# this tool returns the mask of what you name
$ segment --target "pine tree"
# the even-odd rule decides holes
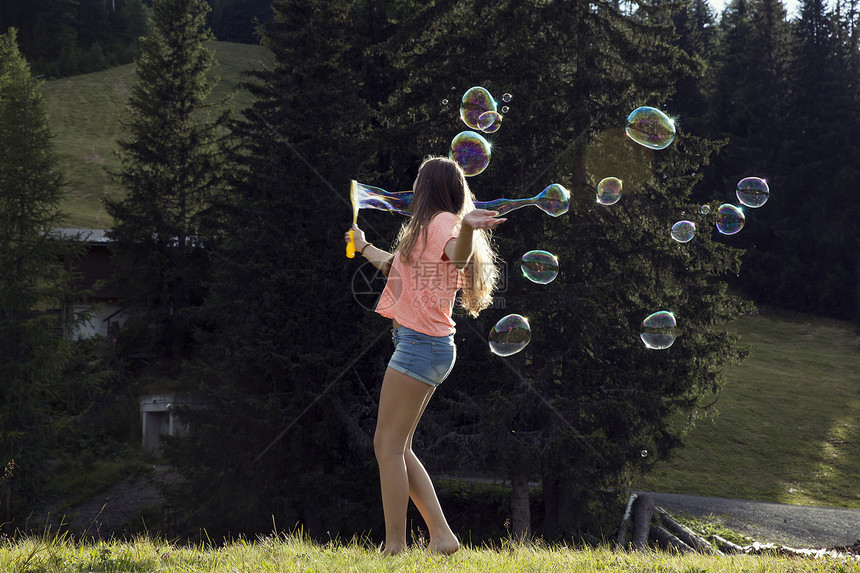
[[[72,332],[83,316],[67,316],[53,311],[65,308],[72,299],[71,274],[62,261],[71,261],[80,251],[58,233],[66,218],[59,208],[63,194],[61,174],[57,170],[40,82],[32,77],[29,66],[18,50],[15,28],[0,36],[0,466],[14,465],[12,483],[5,479],[2,521],[9,522],[22,500],[34,503],[48,476],[45,452],[55,435],[57,418],[53,406],[64,391],[62,372],[73,353],[72,346],[63,336],[64,331]]]
[[[150,33],[142,40],[141,53],[136,63],[137,79],[129,99],[128,137],[118,142],[122,166],[118,178],[128,195],[120,200],[106,199],[105,207],[115,221],[109,235],[114,239],[119,282],[127,302],[138,312],[125,328],[137,351],[149,351],[155,357],[169,359],[187,357],[191,351],[192,330],[187,311],[203,302],[209,262],[200,227],[224,170],[222,141],[227,113],[227,105],[215,106],[205,102],[214,82],[208,75],[214,61],[213,52],[202,44],[212,38],[204,24],[209,7],[204,0],[162,0],[154,4],[149,23]]]
[[[349,287],[356,266],[344,257],[343,235],[353,220],[348,194],[350,178],[360,178],[360,165],[372,151],[362,139],[370,109],[358,96],[365,87],[356,77],[364,64],[358,42],[368,36],[354,2],[280,0],[273,3],[274,17],[264,28],[264,45],[275,55],[272,67],[252,72],[248,87],[258,100],[230,127],[236,143],[229,185],[218,201],[215,233],[220,238],[213,252],[213,285],[201,313],[200,339],[204,355],[199,364],[199,389],[210,405],[204,410],[189,413],[191,437],[171,443],[167,455],[190,480],[175,500],[195,513],[189,527],[205,526],[209,532],[268,532],[273,524],[302,523],[305,531],[316,536],[350,527],[382,529],[366,521],[367,503],[379,495],[366,422],[373,419],[355,417],[355,409],[371,409],[367,387],[380,365],[355,361],[358,356],[378,354],[388,329],[361,327],[364,310],[356,305]]]
[[[717,326],[744,307],[725,292],[724,272],[738,269],[738,253],[708,236],[711,219],[696,215],[689,193],[715,145],[681,132],[670,148],[656,153],[637,146],[622,134],[626,115],[640,105],[663,106],[691,60],[673,46],[672,5],[640,3],[636,14],[621,13],[609,4],[501,2],[488,9],[481,2],[432,5],[415,15],[387,45],[398,54],[398,68],[409,76],[384,112],[391,122],[380,144],[403,150],[397,157],[407,165],[426,153],[446,153],[449,140],[463,127],[455,109],[439,112],[439,90],[448,85],[484,85],[497,99],[506,91],[514,96],[495,141],[489,168],[469,182],[478,199],[531,196],[549,183],[560,182],[572,192],[570,213],[554,220],[536,209],[517,210],[497,232],[497,242],[508,267],[508,282],[496,305],[477,319],[458,320],[458,366],[436,399],[448,407],[426,414],[428,430],[436,419],[453,437],[439,447],[460,455],[448,463],[510,476],[515,484],[541,479],[545,514],[541,531],[548,539],[586,529],[599,532],[604,517],[633,472],[643,471],[681,445],[684,428],[671,423],[675,416],[696,413],[722,385],[721,367],[743,356],[733,337]],[[485,338],[495,321],[510,312],[530,317],[532,341],[522,353],[505,360],[490,355]],[[685,332],[667,352],[646,351],[638,340],[639,322],[657,309],[674,310]],[[538,247],[557,254],[563,271],[553,283],[540,287],[517,277],[520,255]],[[609,208],[594,203],[596,182],[609,175],[623,179],[625,192],[621,203]],[[681,247],[669,238],[668,229],[685,214],[698,220],[701,230],[693,243]],[[416,435],[416,444],[439,442]]]

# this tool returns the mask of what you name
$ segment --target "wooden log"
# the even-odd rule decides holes
[[[722,552],[715,548],[706,540],[698,535],[693,531],[675,520],[663,507],[658,507],[654,510],[659,514],[663,526],[686,544],[698,552],[711,554],[724,555]]]
[[[710,537],[714,544],[720,547],[725,552],[737,554],[744,553],[745,551],[743,547],[729,541],[716,534],[712,534]]]
[[[647,549],[650,526],[653,515],[655,505],[653,499],[650,495],[644,494],[637,497],[634,501],[632,510],[633,512],[633,530],[631,544],[632,548],[638,550],[643,550]]]
[[[627,547],[627,531],[630,521],[633,502],[637,498],[637,494],[633,493],[629,497],[620,527],[616,538],[616,542],[620,547],[625,548]]]
[[[660,547],[667,550],[675,550],[681,553],[695,553],[695,550],[667,530],[660,526],[652,526],[649,532],[651,538],[655,540]]]

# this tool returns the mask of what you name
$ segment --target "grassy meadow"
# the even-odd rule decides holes
[[[64,573],[69,572],[172,572],[244,573],[305,572],[450,572],[469,573],[564,572],[569,573],[615,571],[630,573],[694,573],[700,572],[777,573],[860,573],[860,561],[846,557],[803,558],[772,555],[757,556],[747,555],[712,557],[701,555],[679,555],[661,552],[627,552],[605,547],[545,547],[540,545],[504,543],[497,547],[467,547],[450,556],[432,555],[419,547],[393,557],[384,557],[372,546],[362,541],[315,543],[296,535],[272,535],[252,541],[240,540],[220,545],[178,546],[155,540],[143,538],[127,542],[111,541],[92,543],[76,543],[63,537],[47,536],[16,541],[0,540],[0,570],[12,572]]]
[[[120,164],[115,152],[117,140],[126,136],[122,123],[126,118],[126,103],[135,79],[134,64],[129,64],[99,72],[48,81],[43,86],[50,130],[54,136],[54,144],[60,167],[66,181],[66,197],[61,209],[69,216],[68,227],[108,229],[113,223],[102,206],[103,197],[121,197],[121,190],[110,174],[119,170]],[[218,65],[212,69],[212,76],[220,80],[210,95],[209,102],[217,103],[235,91],[234,106],[239,111],[251,102],[251,95],[246,91],[237,89],[241,72],[258,68],[266,61],[268,52],[259,46],[212,41],[209,45],[215,52]]]
[[[728,383],[715,406],[717,415],[709,419],[700,420],[687,437],[687,447],[679,451],[672,460],[657,464],[654,470],[636,483],[638,489],[796,504],[860,509],[860,332],[856,325],[807,315],[764,314],[738,319],[731,326],[751,348],[751,358],[727,371]]]

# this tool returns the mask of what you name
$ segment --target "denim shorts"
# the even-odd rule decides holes
[[[391,331],[395,350],[388,365],[388,367],[435,387],[445,380],[453,368],[456,358],[456,348],[453,335],[438,337],[426,335],[403,326],[399,326]]]

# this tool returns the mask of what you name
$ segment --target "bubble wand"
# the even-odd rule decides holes
[[[353,224],[357,224],[357,217],[359,209],[366,208],[396,212],[406,216],[411,216],[411,203],[414,193],[413,191],[395,192],[390,192],[380,188],[360,183],[352,179],[350,189],[350,196],[353,208]],[[347,244],[346,253],[347,258],[355,258],[354,231],[350,229],[349,234],[350,240]]]
[[[353,225],[357,225],[357,219],[359,207],[356,198],[356,192],[357,182],[352,179],[350,189],[350,195],[353,211]],[[355,257],[354,229],[350,229],[348,233],[349,235],[349,240],[346,246],[346,257],[351,259]]]

